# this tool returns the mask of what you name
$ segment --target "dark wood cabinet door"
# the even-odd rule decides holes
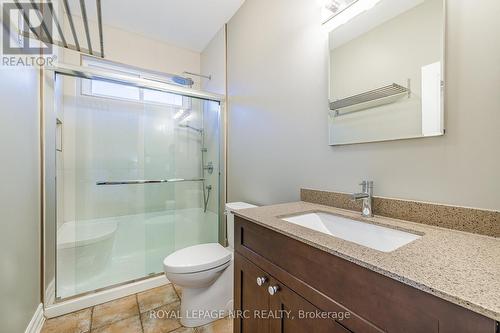
[[[351,332],[335,321],[335,314],[338,318],[339,314],[328,313],[320,310],[288,288],[276,280],[272,279],[268,287],[275,288],[269,296],[270,302],[270,308],[273,319],[270,320],[270,333],[302,333],[306,332],[323,333],[346,333]]]
[[[234,306],[235,310],[234,329],[234,333],[269,333],[269,320],[260,315],[267,313],[269,309],[269,295],[267,290],[269,278],[267,274],[255,265],[237,253],[234,254],[234,279],[235,283],[234,288]],[[265,277],[267,281],[260,286],[257,283],[257,277]]]

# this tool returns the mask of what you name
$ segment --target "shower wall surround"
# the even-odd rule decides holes
[[[96,181],[117,180],[183,178],[187,179],[200,178],[201,154],[201,137],[199,133],[178,127],[178,122],[173,116],[178,112],[178,108],[115,99],[91,97],[80,94],[78,80],[74,78],[64,77],[64,155],[63,168],[64,184],[64,221],[69,221],[161,211],[168,209],[199,207],[202,199],[201,185],[195,182],[166,185],[162,184],[146,186],[96,186]],[[202,129],[202,101],[193,99],[189,124]]]

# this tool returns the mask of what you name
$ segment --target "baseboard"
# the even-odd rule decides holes
[[[35,312],[32,318],[25,331],[25,333],[40,333],[42,328],[45,321],[44,313],[43,308],[43,304],[40,303]]]

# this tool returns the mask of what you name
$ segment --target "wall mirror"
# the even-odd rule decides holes
[[[444,52],[445,0],[328,0],[327,9],[331,14],[324,24],[329,31],[329,145],[338,145],[444,135]]]

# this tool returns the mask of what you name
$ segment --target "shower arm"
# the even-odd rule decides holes
[[[197,73],[190,72],[188,71],[184,71],[183,74],[185,74],[199,77],[204,78],[210,80],[211,80],[211,75],[205,75]]]

